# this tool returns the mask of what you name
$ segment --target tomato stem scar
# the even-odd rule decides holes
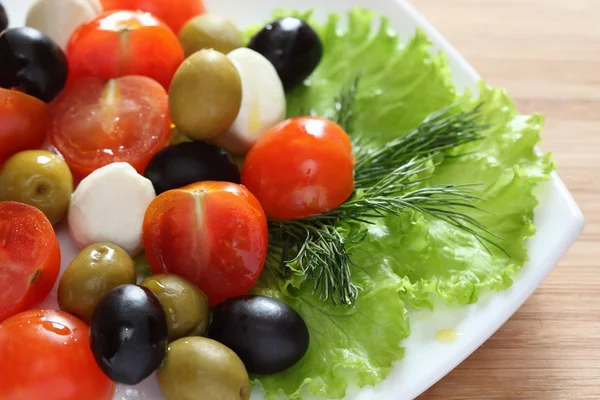
[[[103,107],[105,112],[104,116],[101,120],[102,129],[107,133],[111,133],[115,127],[116,121],[117,123],[115,104],[116,106],[118,95],[118,85],[116,79],[110,79],[107,83],[102,93],[101,98],[101,103]]]
[[[206,190],[202,189],[198,189],[191,191],[191,193],[194,199],[194,205],[196,217],[195,222],[195,228],[198,229],[198,227],[202,226],[204,221],[202,202],[203,202],[203,197],[207,194]]]

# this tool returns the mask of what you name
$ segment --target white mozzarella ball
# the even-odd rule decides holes
[[[26,26],[34,28],[44,33],[54,40],[63,50],[65,50],[70,37],[74,30],[82,24],[89,21],[97,16],[101,13],[101,7],[99,3],[94,0],[37,0],[31,7],[28,12],[26,20]]]
[[[286,111],[286,100],[283,85],[273,65],[263,56],[256,51],[246,48],[238,48],[227,55],[239,72],[242,85],[242,102],[240,111],[234,123],[226,133],[218,137],[215,141],[217,145],[231,152],[238,154],[244,154],[271,128],[285,119]]]
[[[146,178],[142,176],[130,165],[126,163],[113,163],[97,170],[82,180],[72,196],[68,216],[68,224],[72,238],[79,247],[83,248],[95,243],[108,242],[119,246],[133,256],[139,253],[142,249],[142,228],[145,211],[150,203],[156,196],[152,183]]]

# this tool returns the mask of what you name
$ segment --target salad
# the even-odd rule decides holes
[[[253,387],[264,389],[267,399],[304,397],[344,398],[350,381],[362,387],[384,380],[394,364],[403,358],[402,340],[411,335],[407,309],[431,308],[440,299],[450,304],[473,304],[483,290],[505,290],[528,257],[523,242],[533,234],[534,187],[554,169],[550,157],[535,152],[543,117],[519,115],[506,92],[481,83],[477,94],[455,90],[444,54],[433,53],[427,37],[419,30],[405,44],[382,17],[360,7],[320,22],[310,11],[275,10],[272,19],[244,28],[205,10],[201,0],[37,0],[28,13],[25,27],[8,28],[6,12],[0,7],[0,359],[0,394],[7,399],[111,400],[117,383],[133,386],[154,375],[164,399],[249,399]],[[65,227],[80,251],[61,274],[61,246],[55,233]],[[38,307],[47,296],[56,296],[60,311]]]

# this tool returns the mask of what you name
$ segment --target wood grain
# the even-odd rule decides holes
[[[523,113],[540,112],[547,116],[541,149],[554,152],[559,173],[582,209],[586,219],[586,227],[583,234],[559,265],[521,309],[486,343],[449,375],[423,395],[419,399],[600,399],[600,22],[600,0],[412,0],[412,2],[469,61],[486,81],[496,86],[506,87]]]

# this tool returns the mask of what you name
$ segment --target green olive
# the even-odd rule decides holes
[[[134,263],[132,259],[125,250],[115,245],[107,243],[99,243],[87,247],[78,254],[66,269],[60,280],[58,290],[58,303],[61,309],[81,318],[85,322],[90,323],[94,311],[97,304],[107,292],[116,287],[125,284],[135,284],[136,278]]]
[[[15,201],[28,204],[41,210],[52,224],[59,222],[68,210],[71,195],[73,191],[73,178],[68,166],[61,157],[51,152],[39,150],[22,151],[16,154],[6,161],[0,173],[0,201]]]
[[[167,315],[168,331],[169,340],[172,341],[187,336],[193,336],[204,335],[207,331],[210,320],[210,316],[208,300],[205,294],[195,285],[183,278],[176,275],[168,274],[160,274],[151,276],[142,281],[141,285],[151,290],[159,299]]]
[[[231,20],[219,15],[205,13],[189,20],[181,29],[179,35],[179,39],[182,46],[187,57],[200,50],[205,49],[213,49],[226,54],[243,46],[241,33]]]
[[[245,400],[249,399],[251,388],[248,374],[242,361],[232,350],[214,340],[202,337],[191,337],[180,339],[170,344],[167,353],[166,360],[163,366],[157,373],[159,387],[166,400]]]
[[[196,140],[211,140],[227,131],[236,118],[241,106],[242,90],[240,75],[233,63],[223,54],[214,50],[200,50],[187,58],[177,70],[171,83],[169,94],[169,106],[172,120],[178,130],[190,138]]]

